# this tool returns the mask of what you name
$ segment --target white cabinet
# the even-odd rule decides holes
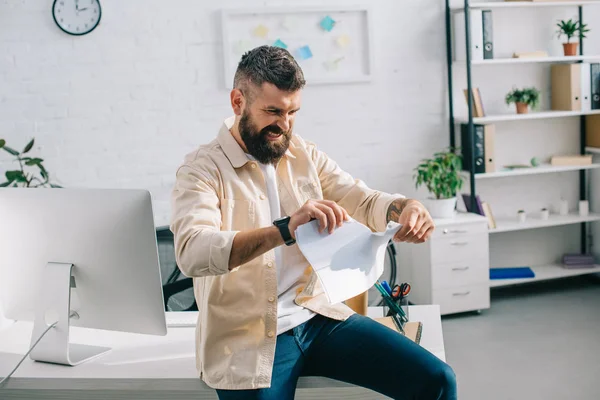
[[[396,244],[399,275],[399,282],[409,281],[412,287],[408,300],[415,304],[438,304],[442,314],[447,314],[486,309],[490,307],[489,262],[489,245],[487,219],[481,216],[469,213],[458,213],[455,218],[435,220],[436,229],[430,240],[422,244],[410,244],[404,243]]]

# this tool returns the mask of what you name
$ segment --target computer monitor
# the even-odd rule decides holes
[[[166,335],[166,325],[156,236],[150,193],[144,190],[114,189],[55,189],[7,188],[0,190],[0,302],[8,319],[34,321],[32,344],[47,330],[46,334],[29,356],[35,360],[70,365],[75,365],[103,354],[110,348],[69,343],[69,326],[158,335]],[[57,321],[56,327],[47,328]]]

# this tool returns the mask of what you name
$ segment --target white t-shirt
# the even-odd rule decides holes
[[[277,271],[278,301],[278,314],[277,333],[278,335],[304,323],[315,315],[313,311],[297,305],[294,301],[297,294],[297,290],[302,286],[301,280],[309,263],[303,255],[296,244],[289,246],[283,245],[275,248],[275,259]],[[264,174],[267,191],[267,197],[269,202],[272,221],[281,217],[282,213],[278,191],[278,187],[276,170],[274,164],[264,164],[257,162]],[[255,160],[253,156],[247,155],[250,159]]]

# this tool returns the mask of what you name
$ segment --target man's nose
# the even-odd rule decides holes
[[[288,115],[286,115],[279,118],[278,123],[279,128],[283,130],[281,131],[287,132],[289,131],[291,124],[291,119],[292,117]]]

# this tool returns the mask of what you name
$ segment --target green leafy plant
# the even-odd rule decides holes
[[[567,37],[567,43],[570,43],[571,38],[575,37],[578,32],[581,38],[586,38],[585,33],[587,33],[591,30],[587,28],[587,24],[581,24],[580,21],[574,21],[570,19],[566,21],[561,19],[557,24],[558,28],[557,34],[559,39],[563,35]]]
[[[447,151],[439,152],[434,154],[433,158],[427,159],[423,159],[419,165],[414,170],[414,178],[417,188],[424,184],[430,193],[434,195],[436,199],[447,199],[455,197],[462,187],[463,183],[463,176],[461,175],[462,167],[462,159],[461,155],[451,149]]]
[[[540,91],[534,87],[529,87],[531,88],[514,89],[507,94],[505,100],[507,105],[510,105],[512,103],[523,103],[528,105],[533,109],[537,108],[539,104],[540,95]]]
[[[43,187],[47,187],[60,188],[61,186],[51,183],[49,173],[43,165],[43,159],[35,157],[26,156],[32,149],[34,145],[34,138],[27,144],[21,152],[19,152],[12,148],[6,145],[6,141],[0,138],[0,150],[3,150],[16,158],[16,162],[20,165],[18,170],[10,170],[5,172],[6,182],[0,183],[0,187],[28,187],[32,188]]]

